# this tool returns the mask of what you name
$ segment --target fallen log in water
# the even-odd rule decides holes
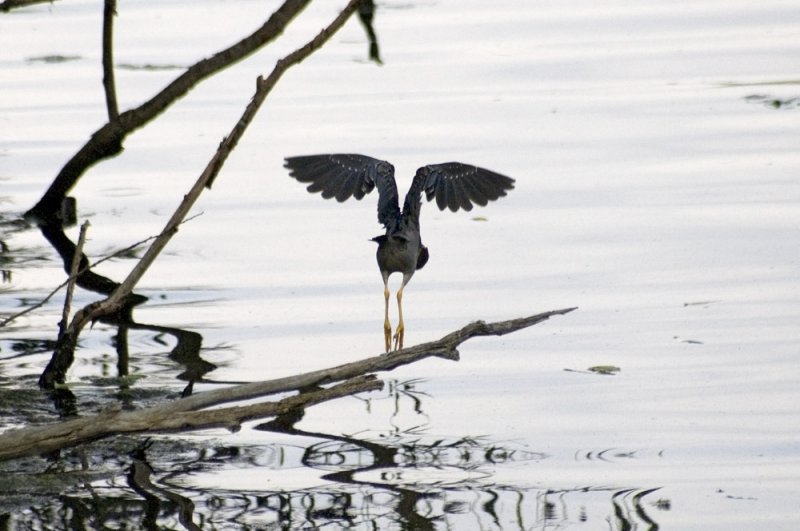
[[[236,432],[245,421],[267,418],[336,398],[380,389],[383,383],[374,376],[374,372],[387,371],[431,357],[439,357],[455,361],[459,360],[458,345],[475,336],[502,335],[532,326],[553,316],[570,313],[575,307],[545,312],[527,317],[492,323],[473,322],[437,340],[333,367],[271,380],[244,384],[196,394],[157,406],[136,411],[106,410],[96,415],[74,418],[49,425],[21,428],[0,434],[0,460],[47,453],[110,436],[121,434],[180,432],[222,427]],[[277,401],[210,409],[206,408],[234,402],[254,399],[285,392],[300,392]],[[329,387],[319,386],[335,384]]]

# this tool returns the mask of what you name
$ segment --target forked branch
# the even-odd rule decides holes
[[[330,37],[341,27],[357,8],[360,0],[351,0],[342,12],[325,28],[307,44],[278,61],[271,74],[265,79],[259,78],[255,94],[229,135],[224,138],[204,170],[191,189],[181,202],[164,228],[126,278],[107,299],[90,304],[76,313],[39,381],[41,387],[51,389],[57,384],[63,382],[74,357],[74,351],[78,336],[85,325],[104,315],[112,314],[120,310],[138,282],[171,238],[178,230],[179,226],[199,197],[205,186],[209,187],[227,158],[242,136],[269,93],[286,70],[299,63],[325,44]]]

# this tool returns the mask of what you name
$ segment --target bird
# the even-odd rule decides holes
[[[352,197],[359,201],[376,187],[378,191],[378,222],[385,227],[385,233],[371,239],[378,244],[376,257],[384,285],[385,312],[384,323],[384,342],[387,353],[391,351],[393,339],[395,351],[403,348],[405,331],[402,306],[403,291],[415,272],[425,266],[430,256],[428,249],[421,241],[420,216],[423,191],[428,201],[435,199],[439,209],[455,212],[461,209],[469,212],[475,204],[482,206],[507,194],[514,186],[514,179],[487,169],[459,162],[452,162],[424,165],[417,170],[400,210],[394,166],[387,161],[358,154],[321,154],[286,157],[284,167],[289,170],[289,176],[307,185],[307,192],[320,193],[323,198],[343,202]],[[398,307],[398,324],[393,337],[389,315],[389,276],[394,273],[402,273],[402,281],[396,295]]]

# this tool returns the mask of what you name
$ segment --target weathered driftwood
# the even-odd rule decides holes
[[[104,411],[97,415],[76,418],[50,425],[24,428],[0,434],[0,459],[5,459],[40,454],[118,434],[172,432],[224,427],[236,431],[242,422],[280,415],[289,411],[347,395],[379,389],[383,385],[371,373],[389,370],[433,356],[453,360],[459,357],[457,347],[470,338],[478,336],[502,335],[535,325],[555,315],[563,315],[576,308],[569,308],[541,313],[528,317],[493,323],[474,322],[435,341],[329,368],[262,382],[255,382],[197,394],[157,406],[132,412],[117,410]],[[278,401],[209,410],[205,408],[292,391],[303,392]],[[318,388],[336,382],[344,382],[328,388]]]
[[[275,402],[266,402],[252,405],[200,411],[174,411],[170,408],[158,406],[133,412],[111,409],[92,416],[74,418],[51,425],[18,429],[0,434],[0,460],[28,455],[45,454],[64,448],[114,435],[140,433],[160,433],[217,428],[225,428],[235,432],[242,422],[276,416],[297,408],[304,408],[328,400],[357,393],[379,389],[383,383],[373,377],[363,377],[350,380],[330,388],[311,391]],[[182,399],[169,404],[181,403]]]
[[[502,335],[532,326],[553,316],[569,313],[576,308],[569,308],[545,312],[527,317],[494,323],[474,322],[435,341],[329,368],[262,382],[256,382],[198,394],[161,406],[170,411],[184,411],[195,410],[223,403],[250,399],[262,396],[336,382],[373,372],[386,371],[430,357],[437,357],[457,361],[458,357],[457,347],[471,337],[494,335]]]

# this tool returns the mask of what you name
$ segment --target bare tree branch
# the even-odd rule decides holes
[[[219,170],[229,154],[235,147],[268,95],[283,75],[290,67],[300,63],[325,44],[332,35],[336,33],[344,24],[358,7],[362,0],[350,0],[346,6],[336,18],[313,39],[303,46],[278,61],[275,67],[266,79],[259,75],[257,82],[257,89],[251,101],[229,135],[223,139],[215,157],[206,169],[209,174],[206,186],[210,188]]]
[[[309,372],[268,381],[251,383],[197,394],[163,406],[165,408],[175,412],[193,410],[229,402],[251,399],[256,397],[340,381],[360,375],[375,372],[392,370],[400,366],[410,364],[429,357],[438,357],[456,361],[459,356],[457,347],[471,337],[508,334],[534,325],[549,319],[553,316],[562,315],[574,311],[576,307],[545,312],[522,318],[488,324],[482,321],[473,322],[437,340],[330,368]]]
[[[109,121],[114,122],[119,121],[119,112],[117,102],[114,70],[113,51],[113,24],[116,13],[116,0],[104,0],[102,60],[103,66],[103,84],[104,88]]]
[[[65,333],[69,319],[72,297],[74,289],[75,281],[79,273],[80,260],[79,258],[82,254],[83,247],[85,243],[86,235],[89,225],[89,221],[85,221],[80,228],[79,238],[73,258],[67,285],[67,289],[62,314],[62,318],[59,324],[59,338]]]
[[[66,163],[37,204],[26,213],[26,217],[35,219],[41,224],[57,223],[56,214],[65,196],[85,171],[101,160],[115,156],[122,151],[122,143],[126,136],[152,120],[177,100],[184,96],[198,83],[225,68],[243,59],[280,35],[288,24],[306,7],[310,0],[286,0],[263,25],[250,35],[228,48],[195,63],[152,98],[136,108],[121,113],[118,120],[112,120],[95,131],[85,145]]]
[[[14,9],[24,7],[41,3],[48,3],[52,4],[55,0],[6,0],[0,3],[0,12],[8,12]]]
[[[0,434],[0,461],[28,455],[42,454],[114,435],[137,433],[159,433],[219,428],[237,431],[242,422],[276,416],[298,408],[304,408],[326,401],[362,392],[374,391],[382,388],[383,383],[372,376],[363,376],[329,388],[310,391],[274,402],[270,402],[202,411],[171,413],[157,407],[136,411],[109,410],[93,416],[75,418],[52,425],[24,428]]]
[[[44,388],[53,389],[57,383],[63,383],[66,373],[74,358],[74,351],[80,332],[85,325],[101,316],[114,313],[122,309],[136,285],[161,251],[177,231],[180,224],[199,197],[204,187],[209,187],[230,153],[246,130],[268,94],[286,70],[299,63],[323,45],[341,27],[357,8],[360,0],[350,0],[341,13],[325,28],[307,44],[278,61],[271,74],[265,79],[259,77],[255,94],[229,135],[223,139],[207,166],[175,211],[161,232],[123,282],[115,288],[112,294],[104,300],[91,303],[76,313],[66,332],[59,341],[55,351],[39,380],[39,385]],[[120,121],[124,120],[124,113],[120,117]]]
[[[107,299],[86,317],[90,319],[105,312],[113,311],[125,296],[129,294],[158,255],[178,229],[178,227],[198,198],[204,187],[209,187],[229,155],[235,147],[263,103],[268,94],[286,70],[299,63],[320,47],[339,29],[355,10],[360,0],[350,0],[347,6],[334,20],[306,45],[278,61],[269,77],[265,80],[259,77],[256,93],[229,135],[223,139],[214,155],[192,188],[173,214],[161,234],[151,245],[140,260],[112,296]]]

